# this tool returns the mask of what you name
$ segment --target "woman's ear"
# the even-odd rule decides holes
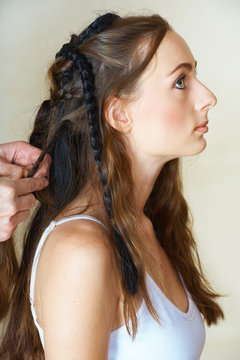
[[[122,99],[118,97],[112,97],[114,98],[108,100],[105,105],[104,113],[106,121],[114,128],[119,131],[125,133],[129,132],[131,128],[131,122],[130,118],[126,114],[126,105]]]

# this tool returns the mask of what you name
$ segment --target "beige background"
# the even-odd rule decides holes
[[[240,360],[240,272],[239,215],[240,193],[239,189],[240,181],[239,158],[240,102],[240,47],[239,43],[240,27],[240,0],[232,0],[131,0],[119,0],[116,7],[114,0],[94,0],[90,2],[78,0],[0,0],[0,43],[1,49],[0,64],[1,72],[0,95],[0,143],[20,139],[27,139],[36,110],[46,94],[45,74],[49,65],[62,44],[68,40],[71,32],[77,32],[104,11],[118,11],[121,16],[130,13],[159,12],[162,16],[166,17],[178,33],[186,40],[198,62],[198,78],[214,92],[218,99],[216,107],[209,112],[209,132],[204,135],[208,144],[203,153],[193,157],[184,158],[184,169],[185,193],[194,217],[194,233],[198,244],[204,270],[216,291],[228,294],[226,298],[219,300],[225,312],[226,320],[216,325],[206,329],[207,334],[206,343],[201,360]]]

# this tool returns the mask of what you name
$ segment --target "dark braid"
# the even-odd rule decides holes
[[[117,15],[112,13],[108,13],[98,17],[95,21],[88,26],[87,29],[82,32],[77,38],[75,42],[74,47],[77,48],[78,46],[86,41],[96,34],[100,33],[110,26],[117,18],[121,18]],[[71,79],[72,75],[72,69],[69,69],[62,72],[61,78],[62,76],[61,84],[63,88],[70,79]],[[70,44],[68,43],[67,43],[62,46],[61,50],[57,53],[55,57],[56,59],[64,55],[68,52]]]
[[[112,13],[108,13],[99,17],[92,23],[88,26],[88,28],[79,35],[74,46],[77,47],[89,39],[93,36],[99,33],[100,33],[110,26],[113,22],[115,20],[120,17],[117,15]],[[65,45],[69,45],[68,43],[63,45],[62,49],[57,53],[55,57],[57,58],[63,55],[65,55],[66,49],[65,50]]]
[[[136,294],[138,290],[139,280],[138,272],[126,243],[124,242],[117,226],[113,222],[112,199],[111,194],[107,186],[107,182],[103,173],[101,165],[102,145],[100,138],[99,114],[96,99],[94,94],[95,88],[95,77],[92,69],[92,65],[88,60],[86,56],[78,51],[77,48],[80,44],[86,41],[93,36],[104,30],[115,20],[120,16],[109,13],[97,18],[77,39],[74,46],[69,43],[63,45],[60,51],[56,54],[56,58],[63,56],[67,59],[72,61],[77,67],[80,73],[83,86],[83,91],[86,103],[89,123],[90,136],[95,163],[96,162],[100,178],[104,191],[104,199],[108,215],[111,223],[112,223],[113,237],[119,252],[121,259],[121,268],[128,292],[132,295]],[[65,86],[67,82],[71,80],[73,70],[70,68],[62,73],[61,82],[61,88]],[[50,149],[45,149],[34,166],[29,176],[33,176],[45,154]],[[59,104],[56,111],[57,112],[58,108]]]
[[[111,13],[107,13],[99,17],[84,30],[77,38],[75,45],[75,47],[79,46],[82,43],[86,41],[93,36],[105,30],[109,26],[118,18],[121,18],[117,14]],[[74,69],[70,68],[62,72],[61,77],[61,89],[72,79],[73,71]],[[56,54],[55,58],[65,55],[74,48],[69,43],[65,43],[62,47],[60,51]],[[43,154],[40,155],[37,161],[28,176],[32,177],[37,170],[46,152],[48,152],[48,149],[45,149]],[[57,105],[56,114],[60,113],[59,112],[59,107],[63,105],[61,102]],[[98,121],[95,122],[98,123]]]
[[[83,90],[87,107],[87,112],[89,121],[90,137],[95,161],[97,165],[99,174],[104,190],[104,199],[110,222],[113,218],[112,207],[112,199],[110,191],[107,187],[107,183],[102,170],[101,164],[102,144],[100,140],[100,131],[98,117],[98,110],[94,93],[95,87],[94,76],[91,63],[87,60],[86,56],[80,53],[76,49],[68,47],[69,52],[65,54],[66,58],[73,61],[77,66],[80,72],[83,85]],[[121,263],[123,275],[126,282],[127,288],[130,294],[134,295],[138,289],[138,272],[128,249],[116,225],[112,223],[114,240],[121,256]]]

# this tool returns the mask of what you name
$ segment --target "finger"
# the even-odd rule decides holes
[[[33,207],[36,201],[36,199],[32,193],[28,193],[30,194],[19,196],[17,198],[15,204],[15,211],[16,213],[20,211],[28,210],[32,207]]]
[[[42,151],[41,149],[35,147],[24,141],[15,141],[17,142],[12,142],[4,144],[0,144],[0,157],[5,158],[6,162],[25,167],[32,167],[35,162],[36,162]]]
[[[26,168],[22,168],[23,172],[22,170],[22,176],[23,178],[27,178],[30,171],[28,171],[30,170]]]
[[[24,141],[15,141],[17,142],[13,142],[1,145],[1,147],[3,147],[2,153],[4,154],[4,157],[7,161],[25,167],[34,164],[41,153],[41,150],[31,145]]]
[[[35,163],[42,152],[42,150],[33,146],[28,143],[24,142],[21,142],[21,145],[18,150],[15,157],[14,162],[15,163],[23,166],[27,166],[31,165],[31,166]]]
[[[18,224],[20,224],[20,223],[25,221],[30,215],[30,210],[24,210],[22,211],[21,211],[17,213],[13,216],[12,215],[11,222],[11,223],[13,227],[13,230],[14,232]]]
[[[32,192],[41,190],[47,186],[48,186],[48,182],[47,179],[43,178],[35,177],[37,178],[29,178],[19,179],[16,184],[15,193],[16,196],[26,195],[27,194],[32,193]]]
[[[12,235],[20,223],[25,221],[30,215],[30,210],[25,210],[17,213],[10,218],[4,220],[4,225],[1,221],[0,228],[0,242],[2,242],[8,240]]]
[[[0,158],[7,164],[11,166],[17,165],[26,168],[30,171],[43,151],[23,141],[14,142],[5,144],[0,144]],[[49,154],[46,154],[36,173],[33,177],[46,177],[48,173],[51,162],[51,158]],[[17,178],[21,178],[22,176],[20,173],[20,169]],[[8,177],[8,172],[4,174]],[[1,171],[0,174],[1,176]]]
[[[51,162],[51,156],[49,154],[45,154],[43,160],[39,166],[39,167],[35,174],[34,173],[34,177],[44,177],[48,175],[49,170]]]
[[[20,179],[23,175],[23,168],[19,166],[12,164],[7,163],[5,160],[1,159],[0,160],[0,176],[5,176],[9,177],[13,179]]]
[[[9,239],[10,239],[10,238],[15,230],[16,230],[16,227],[13,228],[4,230],[3,232],[0,227],[0,242],[3,242]]]
[[[4,241],[10,238],[15,230],[16,229],[16,225],[11,222],[11,218],[7,217],[1,217],[0,220],[0,241]]]

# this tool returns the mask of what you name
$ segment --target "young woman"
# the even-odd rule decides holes
[[[72,35],[70,42],[62,47],[49,71],[50,86],[50,99],[43,102],[37,115],[29,143],[44,150],[36,165],[35,170],[46,152],[52,156],[48,188],[37,193],[39,203],[25,238],[23,253],[12,296],[9,318],[0,354],[0,359],[38,359],[44,357],[48,360],[59,359],[110,360],[145,359],[192,360],[199,359],[205,342],[204,319],[209,327],[225,315],[215,299],[221,295],[214,292],[203,273],[195,241],[192,234],[190,213],[182,191],[180,157],[201,153],[206,147],[205,137],[208,110],[216,104],[216,96],[197,79],[195,70],[196,62],[187,44],[160,15],[122,17],[109,13],[99,17],[78,36]]]

